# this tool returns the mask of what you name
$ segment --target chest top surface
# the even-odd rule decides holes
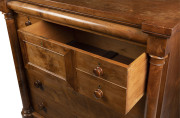
[[[102,18],[106,20],[110,20],[116,22],[124,23],[130,25],[132,25],[138,27],[143,27],[144,24],[146,30],[150,30],[152,32],[156,32],[161,34],[170,35],[172,30],[171,29],[173,28],[179,23],[180,19],[180,0],[37,0],[20,0],[18,1],[30,2],[36,4],[48,6],[50,6],[56,9],[63,10],[75,13],[80,14],[86,15],[94,17]]]

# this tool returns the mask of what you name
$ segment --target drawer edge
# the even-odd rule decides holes
[[[131,64],[129,69],[128,70],[127,87],[127,96],[126,96],[128,101],[125,102],[127,102],[126,105],[127,105],[126,108],[126,113],[128,113],[138,101],[142,98],[145,93],[147,75],[148,69],[147,71],[148,67],[148,58],[146,53],[144,53],[140,56]]]

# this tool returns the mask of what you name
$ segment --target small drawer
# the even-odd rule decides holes
[[[45,97],[44,99],[44,97],[37,93],[33,93],[31,96],[32,100],[32,104],[34,111],[38,113],[42,116],[46,118],[58,118],[56,117],[60,118],[58,117],[63,118],[75,118],[77,117],[62,106],[53,101],[52,101],[46,98],[48,97]]]
[[[48,72],[60,77],[61,78],[65,80],[69,80],[71,78],[72,66],[72,61],[71,59],[72,51],[64,46],[64,45],[53,40],[51,40],[52,38],[64,40],[72,38],[66,33],[66,28],[61,29],[51,25],[45,25],[45,22],[39,22],[32,25],[22,29],[18,30],[19,35],[20,39],[21,47],[23,53],[23,57],[25,65],[26,67],[28,64],[36,66],[43,69]],[[53,28],[57,28],[57,30],[50,30]],[[59,34],[60,31],[63,34]],[[36,29],[39,28],[41,29]]]
[[[134,83],[134,90],[130,88],[123,88],[117,85],[107,81],[100,78],[98,78],[87,73],[82,71],[82,70],[77,69],[77,78],[78,84],[77,82],[79,89],[79,93],[84,95],[92,99],[93,100],[102,104],[113,109],[114,110],[122,114],[127,114],[143,95],[144,91],[144,86],[138,86],[138,89]]]
[[[80,70],[77,70],[77,77],[79,89],[79,92],[84,95],[90,98],[107,106],[113,108],[122,113],[125,113],[126,103],[126,89],[118,86],[109,82],[105,81],[104,80],[90,75]]]
[[[67,48],[66,47],[64,44],[65,43],[72,40],[73,38],[73,36],[69,34],[71,34],[72,30],[65,27],[59,26],[60,25],[55,25],[45,22],[41,21],[29,26],[18,30],[18,33],[20,40],[45,48],[54,52],[58,53],[62,55],[65,55],[69,49]],[[62,43],[59,43],[60,42]]]
[[[140,83],[144,88],[144,85],[143,85],[146,79],[147,67],[147,57],[146,53],[141,54],[138,58],[134,59],[132,59],[119,55],[116,57],[112,59],[108,59],[98,55],[94,55],[94,54],[82,51],[76,51],[75,54],[76,64],[76,68],[77,68],[86,72],[92,75],[97,77],[108,81],[123,87],[127,88],[134,83]],[[122,62],[123,60],[123,64]]]

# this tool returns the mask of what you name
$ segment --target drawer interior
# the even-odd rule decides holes
[[[77,40],[74,40],[68,43],[67,44],[74,47],[90,52],[101,56],[106,58],[114,60],[122,63],[129,64],[132,62],[133,62],[134,59],[126,57],[122,55],[121,55],[118,53],[114,51],[110,50],[106,50],[96,47],[95,47],[91,45],[76,41]]]
[[[88,32],[82,31],[59,25],[42,21],[30,26],[23,29],[23,31],[27,32],[34,35],[38,36],[50,41],[57,43],[66,44],[65,46],[69,46],[86,51],[109,59],[129,65],[131,63],[138,57],[146,50],[146,46],[141,44],[135,44],[137,43],[127,41],[123,39],[114,39],[110,37],[102,36]]]

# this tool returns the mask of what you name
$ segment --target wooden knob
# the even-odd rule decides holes
[[[28,26],[32,24],[31,21],[29,21],[29,20],[25,22],[25,25]]]
[[[103,75],[103,71],[101,67],[97,66],[99,67],[96,67],[93,71],[93,72],[96,76],[100,76],[99,77]]]
[[[99,99],[103,97],[103,91],[99,89],[95,90],[94,94],[96,99]]]
[[[38,105],[38,106],[40,110],[45,110],[46,108],[44,102],[43,102]]]
[[[34,86],[37,88],[42,88],[42,83],[38,80],[34,82]]]

